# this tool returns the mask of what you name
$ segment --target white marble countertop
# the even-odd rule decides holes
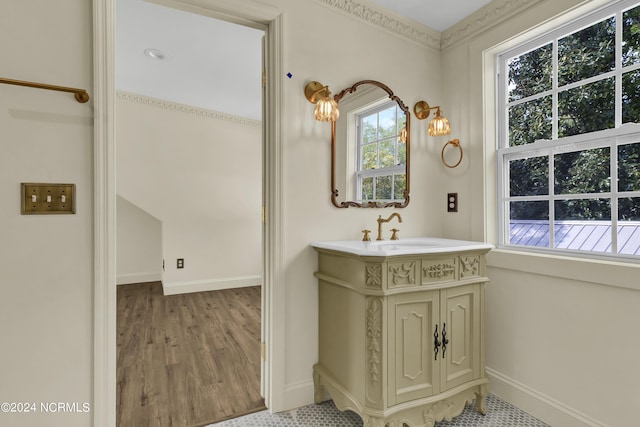
[[[361,256],[386,256],[459,252],[477,250],[482,250],[487,251],[493,249],[493,245],[481,242],[447,239],[427,237],[410,237],[397,240],[370,241],[368,242],[357,240],[325,241],[312,242],[311,246],[317,249],[324,249],[348,253]]]

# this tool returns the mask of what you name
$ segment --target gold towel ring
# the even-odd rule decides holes
[[[454,139],[449,141],[443,146],[441,154],[442,161],[444,165],[450,168],[454,168],[458,166],[461,162],[463,158],[463,152],[459,139]],[[450,144],[455,147],[457,147],[460,151],[460,157],[458,161],[458,162],[453,165],[448,164],[445,160],[444,155],[445,148]]]

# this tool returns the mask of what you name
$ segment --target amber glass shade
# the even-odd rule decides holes
[[[315,119],[319,121],[329,122],[337,120],[339,116],[339,112],[338,103],[334,100],[329,97],[325,97],[317,101],[315,111]]]
[[[436,112],[435,118],[431,120],[428,129],[428,134],[431,136],[436,136],[449,135],[451,132],[450,124],[447,118],[441,115],[439,108]]]

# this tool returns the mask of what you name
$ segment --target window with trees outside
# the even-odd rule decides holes
[[[395,101],[390,101],[376,107],[360,113],[356,116],[357,148],[357,166],[355,174],[356,184],[356,199],[363,201],[387,201],[404,200],[406,185],[406,146],[401,135],[406,126],[406,116]]]
[[[615,1],[592,14],[501,54],[498,58],[498,146],[497,150],[499,245],[507,248],[623,258],[640,261],[640,121],[640,1]]]

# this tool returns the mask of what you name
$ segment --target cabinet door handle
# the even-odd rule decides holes
[[[442,334],[442,357],[444,360],[447,347],[447,345],[449,342],[449,340],[447,338],[446,327],[446,323],[443,323]]]
[[[435,327],[435,331],[433,335],[434,337],[434,360],[437,360],[439,348],[441,344],[439,340],[438,341],[439,335],[438,330],[438,326],[436,323]]]

